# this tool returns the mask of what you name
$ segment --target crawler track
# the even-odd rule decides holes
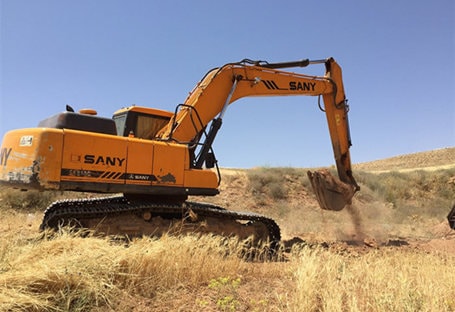
[[[237,236],[242,239],[252,236],[261,241],[268,240],[274,249],[280,240],[280,229],[274,220],[255,213],[231,211],[215,205],[188,201],[182,202],[157,201],[150,199],[129,199],[122,195],[87,199],[80,199],[62,200],[54,202],[46,209],[40,229],[53,228],[55,229],[66,224],[72,224],[85,228],[93,229],[104,234],[123,234],[136,236],[145,235],[158,235],[169,231],[177,226],[181,232],[193,232],[212,233],[227,236]]]

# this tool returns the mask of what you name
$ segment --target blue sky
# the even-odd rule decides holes
[[[239,1],[210,1],[80,0],[76,1],[44,0],[39,1],[3,0],[1,4],[1,60],[0,137],[8,130],[36,126],[40,120],[63,110],[67,103],[77,109],[90,107],[97,110],[99,115],[110,116],[119,108],[133,104],[171,110],[184,101],[188,93],[209,69],[246,58],[275,62],[334,57],[343,68],[345,89],[350,106],[350,119],[352,142],[351,155],[354,163],[376,160],[397,155],[455,146],[455,4],[454,0],[416,1],[393,0],[375,1],[293,1]],[[243,98],[230,106],[215,144],[215,151],[221,167],[289,166],[302,167],[329,166],[334,163],[324,114],[319,111],[316,97]],[[311,74],[324,75],[323,65],[297,71]]]

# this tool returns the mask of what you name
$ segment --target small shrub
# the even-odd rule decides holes
[[[367,189],[372,190],[372,197],[381,200],[391,203],[396,210],[396,216],[400,221],[416,214],[427,217],[433,217],[444,218],[447,213],[447,208],[454,199],[455,189],[455,185],[450,183],[450,179],[455,175],[455,169],[448,169],[450,170],[426,171],[421,170],[409,172],[399,172],[395,171],[377,174],[362,172],[357,172],[355,175],[359,183],[365,185]]]
[[[287,197],[287,192],[286,187],[283,183],[273,182],[268,186],[268,192],[273,199],[283,199]]]
[[[229,277],[222,277],[210,280],[208,287],[211,289],[218,291],[216,303],[217,307],[223,311],[237,311],[240,304],[239,300],[237,299],[239,296],[237,290],[241,282],[241,278],[232,279]]]
[[[293,184],[297,184],[296,187],[303,188],[307,187],[309,184],[308,180],[304,171],[300,169],[284,167],[272,168],[261,167],[256,169],[249,170],[247,173],[249,184],[249,189],[252,194],[257,196],[260,194],[264,194],[274,200],[284,199],[288,197],[289,189]]]

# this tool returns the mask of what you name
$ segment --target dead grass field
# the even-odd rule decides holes
[[[0,225],[0,311],[455,311],[455,234],[448,226],[445,218],[455,198],[455,147],[355,165],[354,169],[362,190],[357,194],[352,206],[340,212],[326,212],[318,208],[305,177],[306,170],[294,168],[257,168],[249,170],[225,169],[221,195],[209,200],[230,209],[255,211],[274,218],[281,227],[284,241],[289,250],[282,250],[282,261],[246,261],[239,257],[240,247],[236,241],[213,237],[192,235],[180,237],[143,238],[127,242],[107,238],[83,237],[65,232],[55,234],[38,232],[43,206],[55,198],[75,194],[56,194],[20,193],[2,189],[0,195],[2,218]]]

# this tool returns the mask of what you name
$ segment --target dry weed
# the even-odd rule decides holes
[[[296,288],[291,311],[452,311],[455,307],[453,281],[455,275],[454,256],[432,254],[416,250],[380,250],[355,257],[348,256],[319,248],[313,249],[305,248],[294,255],[293,266],[293,273],[296,283]]]

